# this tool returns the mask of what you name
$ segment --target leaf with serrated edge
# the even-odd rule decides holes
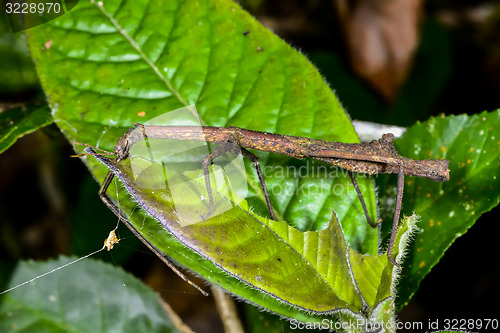
[[[500,110],[470,116],[464,115],[432,118],[424,123],[419,123],[409,128],[403,137],[395,142],[400,154],[413,158],[445,158],[450,160],[450,180],[441,184],[418,178],[406,179],[403,210],[407,214],[414,212],[422,218],[418,226],[421,231],[415,235],[415,240],[411,243],[398,290],[398,303],[401,307],[406,304],[417,289],[420,282],[429,272],[456,238],[465,233],[483,213],[498,205],[500,198]]]
[[[368,256],[360,254],[350,248],[349,257],[355,281],[360,293],[363,297],[369,308],[373,309],[378,303],[391,296],[392,266],[389,262],[387,256],[384,254],[376,256]]]
[[[55,121],[69,140],[94,144],[109,151],[133,122],[143,122],[167,111],[195,103],[203,121],[209,125],[224,126],[232,125],[257,130],[311,137],[335,141],[356,142],[357,138],[348,117],[331,91],[311,64],[301,55],[264,28],[232,1],[188,1],[160,3],[144,1],[112,2],[81,2],[69,13],[53,21],[27,31],[28,41],[42,85],[54,110]],[[319,230],[327,224],[332,208],[337,213],[349,244],[365,253],[376,254],[378,246],[378,232],[367,225],[354,189],[346,185],[349,176],[341,174],[327,181],[328,189],[316,196],[300,193],[300,188],[309,188],[305,179],[293,184],[291,194],[271,192],[272,200],[279,215],[304,230]],[[255,289],[242,288],[239,280],[229,276],[217,266],[181,244],[157,222],[134,210],[136,204],[131,202],[124,190],[119,189],[120,207],[147,239],[174,260],[217,283],[233,287],[233,292],[286,316],[308,321],[311,317],[287,305],[276,301]],[[259,153],[261,166],[301,167],[305,162]],[[359,178],[373,220],[375,215],[375,198],[371,180]],[[265,202],[256,182],[249,182],[255,193],[249,204],[262,214],[266,213]],[[107,170],[92,159],[85,160],[96,179],[103,179]],[[282,180],[271,174],[265,178],[269,185]],[[108,192],[115,199],[116,189],[113,185]],[[48,41],[53,41],[49,50],[43,45]]]
[[[355,289],[348,269],[346,253],[347,248],[337,219],[332,217],[328,229],[317,232],[300,232],[284,222],[267,221],[254,215],[237,205],[222,214],[201,222],[182,226],[177,219],[177,201],[174,205],[169,189],[161,189],[150,184],[143,187],[137,186],[131,166],[131,158],[117,163],[112,160],[96,156],[118,176],[127,189],[149,214],[159,221],[173,235],[185,245],[246,284],[303,310],[321,313],[331,312],[341,309],[348,309],[354,312],[360,312],[362,305],[361,300]],[[205,190],[204,185],[192,181],[191,188],[199,187],[201,191]],[[213,196],[221,196],[214,188]],[[311,246],[314,251],[308,251],[307,246]]]
[[[286,223],[260,218],[261,221],[277,234],[277,236],[283,240],[302,256],[303,260],[313,267],[328,283],[338,296],[339,298],[352,305],[361,308],[361,300],[355,289],[350,272],[347,260],[347,245],[343,236],[343,232],[337,218],[333,212],[329,224],[326,229],[316,232],[302,232],[290,226]]]

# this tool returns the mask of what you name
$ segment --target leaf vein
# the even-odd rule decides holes
[[[179,101],[179,102],[185,106],[189,105],[184,98],[180,94],[173,86],[169,79],[162,75],[160,71],[156,65],[145,55],[141,48],[131,36],[124,30],[116,19],[108,12],[104,8],[103,4],[99,2],[95,3],[96,7],[107,17],[117,30],[130,44],[139,54],[141,57],[148,65],[158,77],[166,86],[173,94]]]

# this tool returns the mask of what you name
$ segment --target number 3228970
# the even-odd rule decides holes
[[[60,13],[61,9],[60,3],[54,2],[56,3],[49,2],[45,3],[39,2],[41,3],[13,3],[7,2],[5,5],[5,9],[7,14],[32,14],[36,13],[40,14],[49,13]]]

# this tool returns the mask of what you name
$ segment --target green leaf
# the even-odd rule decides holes
[[[168,245],[161,240],[173,235],[183,244],[240,281],[236,283],[227,279],[222,280],[209,274],[204,277],[232,292],[272,309],[274,308],[275,298],[304,310],[322,313],[326,313],[345,308],[358,313],[362,307],[362,302],[354,287],[349,271],[346,254],[347,248],[338,222],[334,215],[327,229],[317,232],[301,232],[284,222],[271,221],[252,214],[244,202],[239,205],[229,201],[226,195],[220,195],[220,189],[212,186],[215,206],[222,206],[224,201],[228,203],[230,208],[206,220],[188,224],[179,219],[183,205],[188,205],[188,210],[199,216],[207,210],[197,203],[201,192],[207,197],[205,184],[187,180],[185,175],[171,173],[168,178],[169,188],[162,188],[163,180],[152,176],[151,168],[161,165],[138,158],[129,158],[118,163],[113,160],[97,156],[104,163],[117,175],[133,197],[148,213],[159,221],[165,229],[160,233],[156,233],[152,242],[159,250],[168,251]],[[186,200],[173,197],[171,184],[180,184],[183,180],[192,194],[187,193],[183,196]],[[265,299],[254,299],[253,290],[260,290],[272,297],[267,303]],[[145,235],[152,235],[146,226],[135,226]],[[138,178],[134,171],[138,169],[147,170]]]
[[[339,141],[356,142],[357,138],[349,119],[332,92],[312,65],[301,55],[264,28],[232,1],[189,1],[153,2],[118,2],[108,1],[103,9],[84,1],[64,16],[27,32],[28,40],[43,87],[52,105],[57,105],[54,115],[57,124],[70,141],[84,142],[111,150],[119,137],[135,122],[142,122],[188,104],[195,104],[204,122],[215,127],[232,125],[250,129]],[[316,230],[324,228],[328,222],[331,208],[336,211],[351,244],[363,252],[376,254],[378,243],[378,233],[368,226],[360,214],[362,208],[348,177],[341,173],[325,181],[325,188],[318,193],[309,192],[311,179],[304,177],[280,177],[279,170],[307,168],[309,162],[258,153],[266,175],[272,199],[279,216],[303,230]],[[266,207],[252,167],[248,165],[248,171],[252,177],[250,205],[262,214],[266,215]],[[375,197],[370,179],[359,179],[370,211],[375,218]],[[97,178],[103,177],[105,170],[94,162],[89,162],[89,166]],[[53,42],[48,50],[43,44],[49,40]],[[287,185],[275,188],[275,183]]]
[[[136,332],[178,332],[162,306],[159,296],[131,275],[114,266],[90,259],[86,259],[67,268],[36,280],[22,287],[9,292],[1,296],[0,311],[0,331],[5,332]],[[10,280],[9,285],[17,285],[68,263],[77,258],[62,258],[46,262],[20,262]]]
[[[0,113],[0,154],[7,149],[23,136],[36,130],[52,123],[53,121],[50,110],[47,106],[36,107],[32,106],[30,107],[23,107],[6,110]]]
[[[414,212],[422,218],[418,226],[421,230],[415,237],[403,269],[404,275],[401,280],[398,293],[398,303],[402,306],[406,304],[417,289],[420,282],[429,272],[456,238],[464,234],[482,214],[490,210],[498,204],[500,199],[500,110],[469,116],[465,115],[433,118],[425,122],[412,126],[396,144],[401,154],[413,158],[445,158],[450,160],[450,180],[441,184],[422,179],[412,178],[406,180],[403,209],[408,214]]]
[[[350,248],[349,255],[350,262],[352,269],[353,275],[360,293],[363,295],[368,307],[372,309],[382,301],[391,296],[391,292],[390,288],[392,280],[392,264],[390,264],[386,254],[375,256],[368,256],[360,254]]]
[[[349,119],[329,87],[307,59],[264,28],[232,1],[189,1],[164,2],[146,1],[108,1],[100,8],[99,3],[82,2],[69,13],[51,22],[27,31],[29,46],[37,65],[36,69],[51,105],[58,106],[54,111],[55,121],[69,140],[89,143],[110,151],[119,137],[135,122],[142,123],[166,112],[195,103],[203,122],[213,126],[238,126],[250,129],[311,137],[335,141],[356,142],[357,138]],[[333,208],[339,218],[348,243],[362,253],[376,254],[378,247],[378,230],[368,227],[355,191],[347,175],[339,171],[326,180],[318,193],[302,190],[315,188],[315,176],[281,175],[282,170],[308,168],[309,160],[301,161],[259,152],[260,161],[265,173],[273,204],[279,217],[303,230],[318,230],[326,228]],[[212,261],[207,260],[180,242],[155,220],[136,210],[136,205],[123,189],[119,188],[120,201],[115,200],[116,187],[111,187],[108,192],[134,224],[154,244],[163,244],[160,249],[175,261],[218,284],[239,286],[241,281],[229,275]],[[286,316],[306,319],[311,317],[299,310],[275,301],[259,290],[242,288],[246,298],[272,304],[273,310]],[[267,209],[252,166],[247,164],[251,194],[247,202],[259,215],[267,216]],[[371,179],[359,177],[359,181],[373,219],[375,215],[375,198]],[[86,164],[97,179],[103,179],[107,169],[92,159],[85,159]],[[245,210],[238,209],[233,217],[250,214]],[[282,187],[275,190],[276,184],[287,185],[286,190]],[[51,48],[45,48],[46,41],[51,41]],[[274,244],[262,243],[263,248]]]
[[[332,313],[341,309],[347,309],[359,315],[370,312],[365,306],[364,299],[369,308],[374,308],[390,296],[390,288],[392,281],[392,266],[385,255],[375,256],[360,255],[350,250],[351,266],[347,261],[347,247],[340,224],[333,213],[327,230],[302,232],[283,222],[273,221],[251,214],[245,201],[238,204],[228,199],[226,182],[219,188],[211,175],[214,212],[206,218],[201,218],[210,207],[199,197],[208,197],[203,175],[197,180],[198,171],[181,174],[175,172],[163,163],[149,161],[141,157],[132,156],[119,162],[100,156],[95,156],[102,162],[118,177],[132,196],[147,212],[161,223],[163,230],[153,230],[145,223],[135,224],[135,228],[150,239],[154,246],[164,252],[168,251],[168,243],[162,241],[172,235],[189,248],[226,272],[232,279],[222,279],[212,274],[203,274],[206,279],[223,287],[231,292],[280,314],[287,315],[288,310],[281,305],[286,304],[311,313]],[[181,195],[175,195],[173,187],[180,183],[186,191]],[[194,213],[186,217],[184,210]],[[255,294],[254,290],[261,290],[263,294]],[[354,267],[351,274],[350,266]]]

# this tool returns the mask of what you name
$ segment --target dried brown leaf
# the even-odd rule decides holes
[[[348,14],[344,9],[341,22],[343,26],[347,46],[350,53],[350,61],[355,72],[365,80],[387,100],[394,100],[399,90],[404,83],[411,67],[413,56],[417,47],[419,36],[419,25],[422,8],[422,0],[359,0]]]

